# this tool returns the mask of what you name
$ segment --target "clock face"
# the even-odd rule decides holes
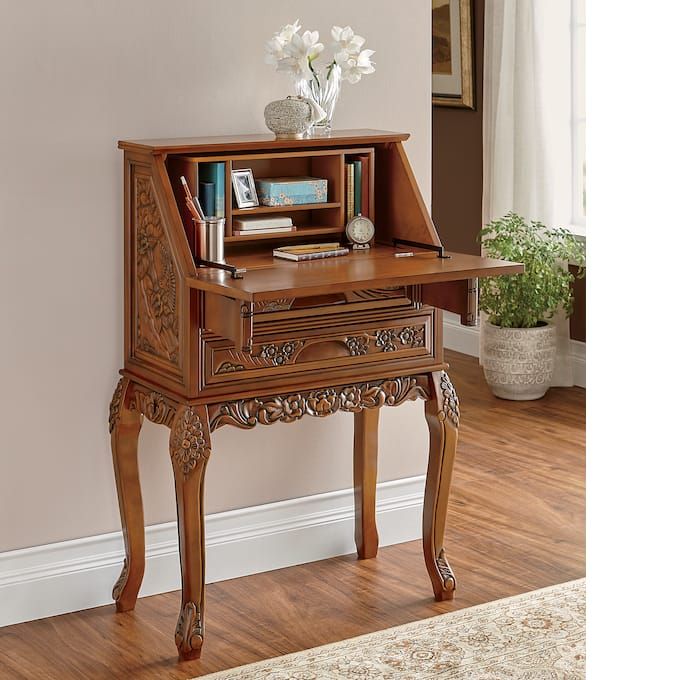
[[[375,228],[370,219],[369,219],[360,215],[350,220],[346,228],[346,234],[349,240],[357,244],[365,244],[370,242],[375,233]]]

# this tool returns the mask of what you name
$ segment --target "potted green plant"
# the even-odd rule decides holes
[[[572,313],[573,305],[572,281],[583,276],[585,263],[585,244],[565,229],[551,229],[538,222],[528,222],[515,213],[508,213],[505,217],[491,222],[479,232],[479,240],[483,242],[485,254],[490,257],[524,263],[525,273],[482,279],[480,287],[480,309],[488,315],[482,335],[480,352],[485,378],[493,393],[500,398],[516,400],[529,400],[543,397],[551,384],[556,352],[556,329],[550,320],[560,308],[568,316]],[[566,268],[566,263],[576,265],[578,270],[575,276]]]

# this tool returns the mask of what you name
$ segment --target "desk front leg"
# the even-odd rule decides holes
[[[126,378],[121,378],[114,393],[110,407],[109,425],[112,454],[126,556],[121,573],[113,588],[112,596],[116,603],[116,611],[123,612],[131,610],[135,607],[145,568],[145,543],[143,509],[138,466],[138,438],[143,419],[141,414],[133,408],[133,384]]]
[[[206,407],[180,405],[177,410],[171,429],[170,446],[176,493],[180,555],[182,578],[182,602],[174,639],[181,659],[186,660],[200,657],[204,636],[205,596],[205,549],[203,507],[205,469],[211,451],[210,434]]]
[[[430,375],[430,397],[426,403],[425,413],[430,435],[430,448],[425,491],[423,521],[423,546],[426,565],[432,584],[436,601],[452,599],[455,588],[455,578],[446,557],[443,543],[450,489],[457,442],[459,417],[458,400],[455,390],[446,372],[442,371]]]
[[[378,535],[376,523],[376,499],[378,442],[379,408],[367,408],[354,414],[354,488],[355,510],[355,540],[359,559],[376,558],[378,547]]]

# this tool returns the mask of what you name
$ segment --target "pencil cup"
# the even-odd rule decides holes
[[[210,262],[225,263],[224,252],[225,222],[225,217],[207,217],[205,221],[193,219],[194,223],[197,255],[200,260]]]

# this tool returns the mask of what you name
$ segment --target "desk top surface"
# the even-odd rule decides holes
[[[284,297],[303,297],[354,290],[453,281],[482,276],[523,273],[523,264],[452,252],[449,259],[439,258],[435,252],[417,249],[379,245],[367,251],[356,251],[341,257],[299,262],[278,259],[261,253],[227,258],[230,263],[247,270],[242,279],[232,279],[228,273],[215,268],[199,267],[196,277],[187,278],[188,286],[246,301],[272,300]],[[395,257],[396,252],[414,252],[411,257]]]
[[[272,133],[220,136],[131,140],[122,140],[118,142],[118,147],[126,150],[150,152],[156,154],[172,154],[193,152],[206,153],[225,151],[298,148],[307,148],[396,142],[408,139],[410,134],[372,129],[353,129],[351,130],[333,130],[328,135],[298,139],[277,139]]]

